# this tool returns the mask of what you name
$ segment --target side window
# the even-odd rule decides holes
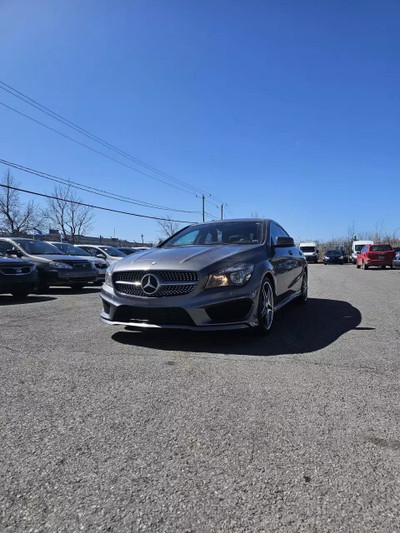
[[[91,256],[96,256],[97,253],[99,253],[99,251],[93,248],[87,248],[83,247],[84,250],[88,252]]]
[[[270,233],[271,243],[272,245],[276,245],[276,238],[280,236],[289,237],[288,233],[281,227],[276,224],[272,223],[271,222],[270,229]]]
[[[367,246],[363,246],[363,248],[362,248],[360,253],[365,253],[367,249]]]

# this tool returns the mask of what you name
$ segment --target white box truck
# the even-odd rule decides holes
[[[300,249],[303,253],[308,262],[311,262],[318,263],[318,257],[319,251],[317,248],[317,244],[314,242],[303,242],[305,243],[300,243],[299,247]]]

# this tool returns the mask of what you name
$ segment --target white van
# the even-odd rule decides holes
[[[312,262],[317,263],[318,261],[318,257],[319,251],[317,248],[317,244],[314,242],[303,242],[305,243],[300,243],[299,247],[300,249],[303,253],[308,262]]]
[[[374,242],[370,240],[367,240],[363,241],[359,240],[360,241],[353,241],[352,245],[351,260],[353,264],[356,264],[358,254],[359,254],[361,250],[365,245],[374,244]]]

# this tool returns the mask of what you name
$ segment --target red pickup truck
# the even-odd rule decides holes
[[[393,269],[393,261],[395,257],[395,252],[392,247],[388,244],[370,244],[364,246],[358,256],[356,264],[357,268],[367,269],[371,266],[375,266],[380,267],[384,269],[388,266]]]

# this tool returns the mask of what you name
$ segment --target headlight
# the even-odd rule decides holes
[[[51,268],[59,270],[66,269],[73,269],[73,267],[72,266],[65,263],[53,261],[52,261],[50,262],[49,262],[48,266]]]
[[[112,266],[108,267],[105,273],[105,279],[104,283],[112,287],[113,286],[112,281],[112,272],[111,267]]]
[[[250,278],[252,274],[254,269],[254,265],[250,264],[239,264],[231,267],[225,268],[220,271],[213,274],[210,274],[205,288],[212,288],[228,286],[243,286]]]

